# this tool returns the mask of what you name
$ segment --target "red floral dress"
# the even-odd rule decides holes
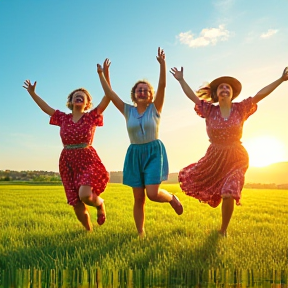
[[[93,193],[99,195],[104,191],[109,180],[109,175],[101,161],[95,149],[91,146],[92,144],[96,126],[103,126],[103,116],[98,114],[95,108],[91,111],[86,113],[75,123],[73,122],[71,113],[67,114],[58,110],[57,109],[50,119],[50,124],[60,126],[60,135],[64,146],[67,145],[72,145],[85,143],[89,145],[85,148],[67,149],[64,148],[61,153],[59,161],[59,169],[66,195],[68,204],[75,206],[80,201],[78,193],[81,185],[86,185],[91,186]]]
[[[221,114],[220,107],[202,100],[200,104],[195,106],[195,110],[198,115],[206,119],[206,128],[209,139],[211,143],[207,150],[206,155],[196,163],[191,164],[180,171],[178,177],[181,189],[186,195],[191,196],[197,199],[201,202],[207,203],[212,207],[216,207],[221,203],[221,199],[227,197],[233,197],[236,201],[236,205],[240,204],[241,193],[244,183],[245,173],[249,165],[249,160],[248,153],[242,145],[240,140],[242,136],[242,131],[245,120],[257,110],[257,105],[253,103],[252,98],[250,97],[239,103],[232,103],[231,113],[228,119],[224,119]]]

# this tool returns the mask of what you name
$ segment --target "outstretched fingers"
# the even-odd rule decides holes
[[[28,78],[27,80],[25,80],[24,84],[25,85],[21,86],[27,90],[29,91],[27,92],[34,91],[36,87],[37,81],[34,82],[34,84],[31,84],[30,80]]]
[[[165,57],[165,53],[164,50],[160,47],[158,47],[158,56],[156,56],[157,59],[159,63],[164,63],[165,59],[166,55]]]
[[[111,62],[109,58],[106,58],[103,64],[104,69],[107,68],[105,69],[109,69],[109,68],[111,64]]]
[[[175,67],[174,67],[170,69],[170,73],[174,74],[173,75],[179,70]]]
[[[183,68],[182,66],[180,70],[179,71],[176,67],[172,67],[174,68],[171,68],[169,72],[178,80],[182,79],[183,77]]]

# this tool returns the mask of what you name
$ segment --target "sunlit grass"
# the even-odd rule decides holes
[[[93,232],[87,233],[78,221],[71,207],[66,204],[63,186],[34,186],[0,185],[1,204],[0,209],[0,256],[0,269],[14,268],[65,269],[85,268],[90,269],[140,269],[181,270],[222,268],[253,269],[287,269],[288,223],[288,190],[265,190],[247,189],[243,191],[242,206],[236,207],[229,228],[228,238],[219,238],[216,232],[220,225],[220,207],[214,209],[191,198],[184,195],[177,184],[162,185],[165,189],[177,194],[184,206],[183,216],[176,215],[169,205],[146,201],[146,227],[147,237],[143,240],[138,239],[132,213],[133,203],[133,196],[130,188],[119,184],[110,184],[102,195],[105,200],[107,215],[106,223],[101,227],[97,226],[95,209],[90,209],[94,227]]]

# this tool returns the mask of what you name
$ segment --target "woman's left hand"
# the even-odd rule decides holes
[[[99,74],[103,73],[103,69],[101,65],[99,64],[97,64],[97,73]]]
[[[165,55],[164,50],[159,47],[158,48],[158,56],[156,56],[157,60],[160,64],[165,63]]]
[[[103,70],[105,78],[109,77],[109,68],[111,64],[111,61],[107,58],[106,58],[103,64]]]
[[[288,67],[286,67],[283,72],[282,77],[281,77],[283,81],[287,81],[288,79]]]

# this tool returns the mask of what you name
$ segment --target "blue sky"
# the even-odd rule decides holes
[[[167,88],[160,129],[160,138],[166,146],[171,172],[175,172],[203,156],[209,144],[206,133],[204,120],[195,114],[192,102],[186,98],[177,82],[168,71],[170,67],[184,67],[184,77],[193,89],[197,89],[202,83],[224,75],[234,76],[241,81],[243,88],[237,101],[253,96],[263,87],[280,77],[284,68],[288,63],[288,24],[287,20],[288,0],[239,0],[209,1],[177,0],[149,1],[41,0],[0,0],[0,35],[1,39],[0,54],[0,78],[2,107],[0,115],[0,169],[58,171],[58,160],[62,147],[58,127],[49,125],[49,117],[41,111],[22,87],[24,79],[37,80],[36,92],[53,108],[69,112],[65,105],[67,95],[76,88],[85,87],[93,95],[93,102],[96,107],[103,95],[96,69],[96,63],[102,63],[107,56],[112,62],[110,71],[112,87],[124,101],[130,103],[130,89],[138,79],[147,79],[157,89],[159,66],[156,57],[158,45],[165,50],[167,61]],[[269,162],[288,161],[288,137],[287,133],[288,113],[288,83],[283,83],[278,89],[260,103],[258,110],[245,124],[242,141],[254,162],[269,158]],[[93,144],[108,171],[122,170],[124,158],[129,142],[124,118],[111,103],[104,113],[104,126],[97,128]]]

